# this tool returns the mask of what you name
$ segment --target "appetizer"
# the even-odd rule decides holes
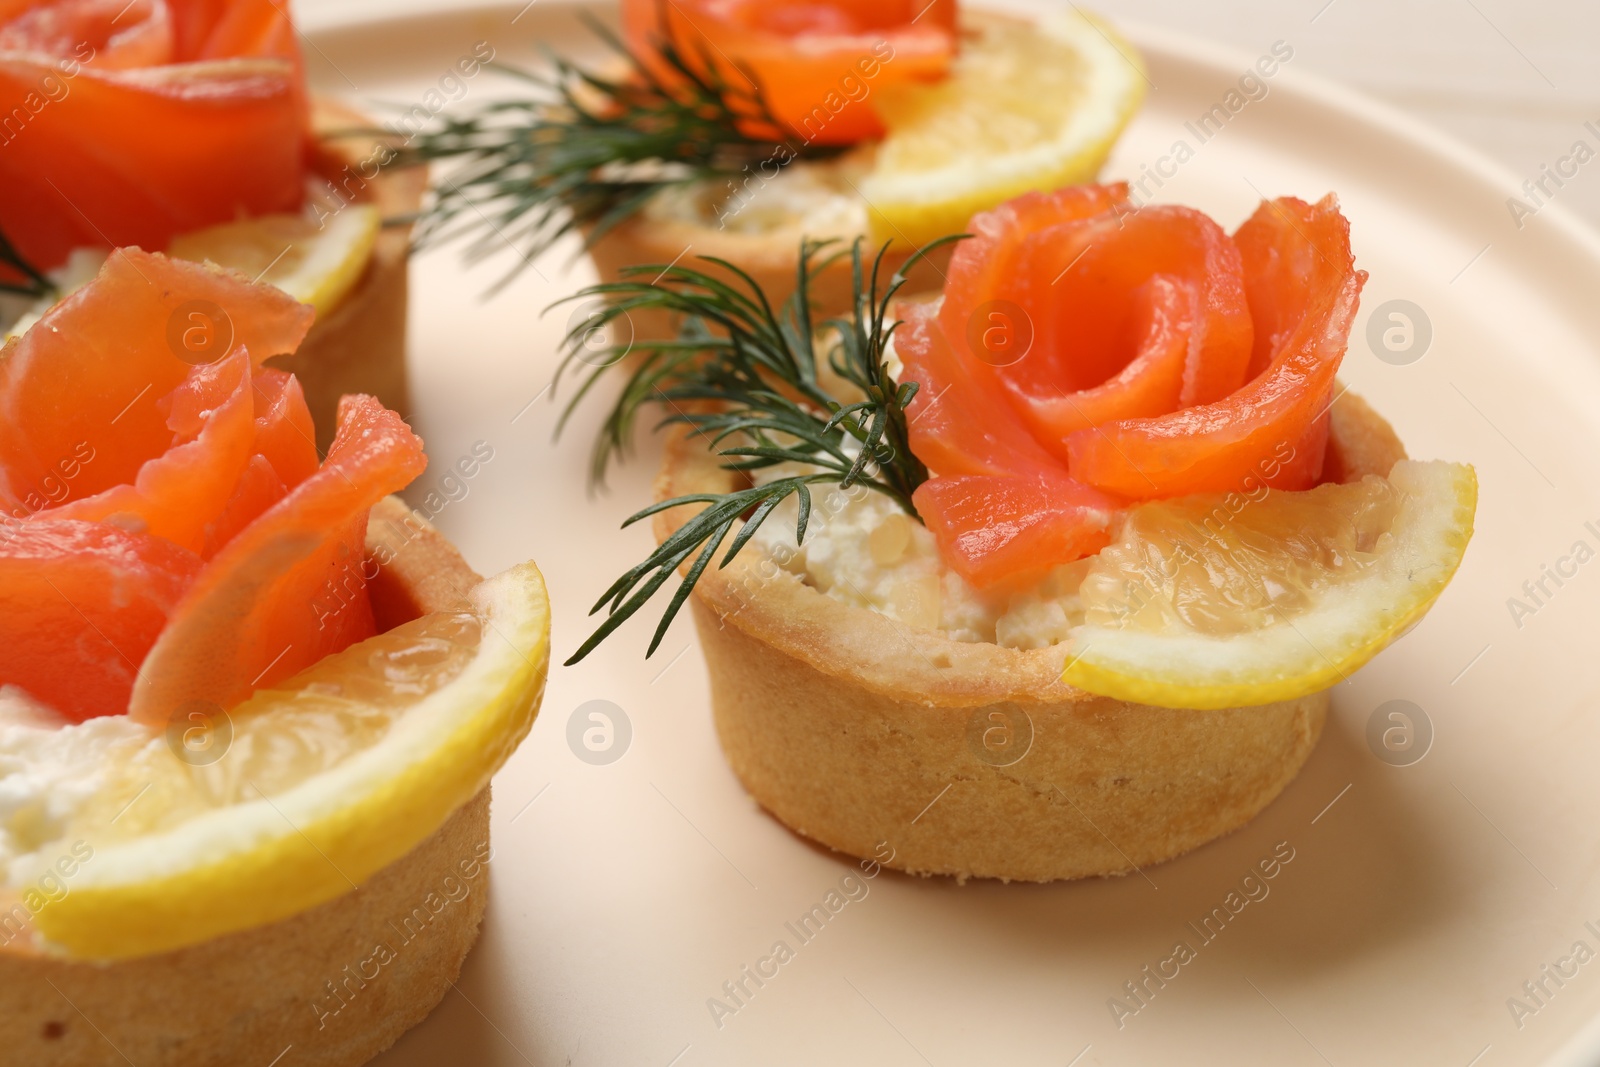
[[[651,508],[660,547],[600,599],[607,618],[577,655],[586,655],[679,570],[683,574],[650,650],[683,604],[691,604],[709,670],[717,732],[733,769],[754,797],[794,830],[855,856],[886,855],[907,871],[1039,881],[1123,873],[1188,851],[1247,822],[1291,781],[1319,738],[1333,687],[1423,617],[1459,566],[1472,530],[1477,484],[1470,466],[1409,459],[1389,424],[1335,380],[1363,283],[1337,201],[1268,200],[1231,235],[1201,212],[1173,205],[1134,209],[1122,184],[1026,195],[973,217],[951,258],[942,293],[895,303],[905,275],[883,282],[883,260],[807,246],[792,300],[772,312],[747,277],[679,265],[581,294],[611,298],[610,315],[651,302],[690,310],[681,342],[645,345],[596,451],[597,470],[622,448],[640,406],[664,396],[675,424]],[[817,331],[805,292],[827,255],[848,255],[860,290],[854,317]]]
[[[317,323],[299,350],[281,364],[301,379],[324,450],[332,440],[339,397],[347,392],[371,393],[393,409],[406,410],[405,346],[408,228],[382,224],[415,213],[426,183],[415,171],[382,172],[395,155],[392,144],[349,134],[372,123],[342,106],[309,95],[297,35],[283,5],[272,0],[135,0],[125,4],[43,0],[0,7],[0,183],[0,231],[8,241],[0,282],[26,298],[0,302],[0,328],[21,333],[50,304],[94,276],[110,249],[135,245],[186,259],[209,260],[278,286],[317,310]]]
[[[1112,29],[1072,7],[1031,19],[959,8],[955,0],[831,0],[803,3],[622,0],[622,39],[602,29],[619,53],[615,66],[586,72],[560,60],[548,76],[525,75],[537,94],[455,116],[407,149],[416,160],[464,157],[463,167],[438,187],[425,235],[478,230],[482,252],[498,250],[510,234],[530,257],[570,230],[582,230],[603,280],[616,280],[628,265],[672,261],[686,250],[739,263],[780,303],[792,289],[799,238],[867,236],[892,245],[886,262],[897,267],[921,244],[958,229],[972,213],[1025,191],[1093,180],[1143,95],[1146,81],[1140,58]],[[848,310],[852,290],[846,263],[813,278],[812,304],[824,315]],[[671,335],[664,314],[639,311],[632,326],[640,336]],[[925,285],[937,283],[936,262],[920,276]]]
[[[0,838],[0,1039],[16,1062],[38,1065],[264,1063],[291,1044],[295,1063],[362,1064],[427,1014],[446,992],[477,935],[487,889],[489,779],[528,732],[542,694],[548,650],[548,610],[541,576],[531,563],[481,581],[443,538],[393,496],[426,468],[420,439],[372,396],[346,395],[327,457],[319,460],[299,380],[264,361],[294,353],[312,325],[312,311],[280,290],[207,265],[122,248],[87,282],[0,350]]]

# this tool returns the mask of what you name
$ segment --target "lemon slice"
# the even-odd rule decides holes
[[[111,960],[167,951],[285,918],[345,893],[422,842],[486,785],[531,727],[544,686],[548,660],[549,615],[544,583],[532,563],[480,583],[457,610],[424,616],[327,658],[274,690],[260,692],[225,716],[178,723],[163,732],[116,717],[88,722],[70,743],[68,765],[91,789],[58,786],[44,802],[49,810],[11,818],[7,837],[28,850],[9,865],[11,886],[51,885],[51,865],[62,856],[93,852],[32,918],[44,950],[84,959]]]
[[[190,261],[209,261],[279,287],[300,302],[313,305],[320,320],[337,308],[360,280],[371,257],[382,220],[374,205],[350,205],[320,222],[304,215],[266,215],[215,226],[178,236],[170,245],[169,255]]]
[[[1048,190],[1093,180],[1143,98],[1147,78],[1139,55],[1105,24],[1074,9],[1041,17],[1036,24],[966,12],[963,27],[977,31],[964,39],[950,76],[939,84],[881,88],[874,100],[888,130],[872,169],[859,189],[868,206],[875,238],[917,244],[964,229],[972,214],[1030,190]]]
[[[1092,561],[1081,589],[1086,621],[1073,631],[1063,681],[1089,692],[1152,706],[1204,709],[1258,705],[1307,696],[1343,680],[1422,617],[1459,567],[1471,534],[1478,490],[1472,467],[1442,462],[1399,461],[1386,479],[1371,476],[1350,485],[1324,485],[1305,492],[1273,492],[1254,502],[1238,494],[1197,496],[1142,505],[1130,512],[1117,541]]]

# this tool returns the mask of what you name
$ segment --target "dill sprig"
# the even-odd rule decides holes
[[[827,251],[830,242],[801,241],[796,291],[776,312],[756,281],[730,262],[702,256],[728,278],[685,266],[637,266],[624,272],[635,279],[591,286],[567,300],[605,299],[605,306],[568,333],[564,368],[594,359],[581,348],[591,333],[638,310],[671,311],[685,317],[677,339],[615,344],[585,377],[563,414],[562,425],[607,371],[628,356],[637,361],[602,426],[590,469],[598,481],[612,460],[623,455],[643,407],[662,403],[669,411],[660,425],[685,425],[747,482],[727,493],[687,495],[661,501],[630,516],[625,527],[672,508],[694,504],[706,505],[639,563],[613,583],[590,611],[608,616],[569,660],[577,663],[642,607],[687,561],[688,565],[654,633],[646,655],[655,653],[671,623],[729,535],[733,538],[717,566],[725,568],[785,499],[797,498],[796,540],[803,543],[812,510],[811,486],[827,484],[846,489],[858,485],[888,496],[915,518],[912,494],[929,474],[910,449],[907,410],[919,384],[898,381],[890,371],[885,349],[899,322],[890,320],[890,305],[916,261],[957,236],[926,245],[882,285],[883,247],[867,267],[859,237],[848,250]],[[814,322],[809,295],[810,279],[843,255],[850,256],[855,298],[851,315]],[[785,463],[803,464],[816,470],[756,484],[754,473]],[[819,373],[826,367],[854,396],[840,397]]]
[[[37,298],[55,293],[56,287],[49,277],[29,263],[14,246],[4,232],[0,230],[0,292],[10,293]]]
[[[417,227],[418,246],[475,234],[467,253],[476,261],[510,244],[525,265],[569,231],[585,232],[587,245],[642,209],[651,197],[670,187],[741,172],[766,160],[780,166],[799,158],[822,158],[842,151],[839,147],[807,144],[773,116],[753,73],[729,70],[701,43],[697,63],[673,40],[658,41],[654,51],[675,76],[664,80],[607,27],[586,15],[585,22],[621,58],[623,70],[614,75],[585,70],[550,52],[548,74],[492,64],[532,88],[528,97],[488,102],[420,134],[398,154],[401,165],[457,158],[461,167],[439,178]]]

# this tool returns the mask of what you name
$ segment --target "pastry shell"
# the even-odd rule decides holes
[[[433,1010],[451,986],[478,934],[487,898],[490,790],[487,786],[411,852],[365,880],[359,889],[279,922],[217,938],[181,950],[108,964],[9,953],[0,955],[0,1044],[5,1062],[41,1067],[147,1064],[171,1067],[205,1067],[268,1062],[292,1045],[292,1063],[320,1067],[352,1067],[370,1060]],[[380,629],[456,604],[479,579],[449,542],[392,496],[373,509],[368,538],[369,554],[383,544],[395,555],[369,587]],[[465,886],[466,893],[435,913],[422,903],[447,884]],[[392,961],[374,964],[375,946],[394,946]]]
[[[1201,711],[1136,705],[1080,691],[1061,682],[1061,649],[1022,650],[952,639],[828,597],[753,550],[703,574],[690,600],[709,674],[716,733],[734,772],[757,802],[796,832],[843,852],[915,873],[1037,881],[1123,874],[1179,855],[1244,825],[1278,795],[1306,762],[1322,730],[1329,702],[1326,692],[1264,706]],[[1389,424],[1361,399],[1346,392],[1333,406],[1326,476],[1343,482],[1387,471],[1406,454]],[[669,440],[656,498],[729,491],[735,478],[693,433]],[[693,514],[687,506],[657,514],[654,533],[662,541]]]

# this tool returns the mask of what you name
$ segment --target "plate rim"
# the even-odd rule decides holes
[[[1273,92],[1294,98],[1298,106],[1335,112],[1373,132],[1404,143],[1410,151],[1427,157],[1497,198],[1521,187],[1512,169],[1462,139],[1374,95],[1311,69],[1285,66],[1273,77]],[[464,4],[441,0],[295,0],[295,20],[303,39],[320,53],[317,37],[344,35],[365,27],[447,18],[464,21],[485,17],[520,17],[536,4],[547,13],[553,8],[570,14],[587,9],[615,9],[611,0],[485,0]],[[1242,48],[1143,20],[1117,18],[1116,27],[1141,50],[1174,62],[1206,69],[1226,78],[1253,67],[1256,57]],[[1559,242],[1600,270],[1600,225],[1590,223],[1564,202],[1552,201],[1539,208],[1543,240]],[[1546,1067],[1584,1067],[1600,1062],[1600,1016],[1600,1012],[1578,1026],[1543,1062]],[[1044,0],[992,0],[970,6],[1031,15],[1053,10]],[[1550,300],[1559,305],[1563,300],[1552,293]]]

